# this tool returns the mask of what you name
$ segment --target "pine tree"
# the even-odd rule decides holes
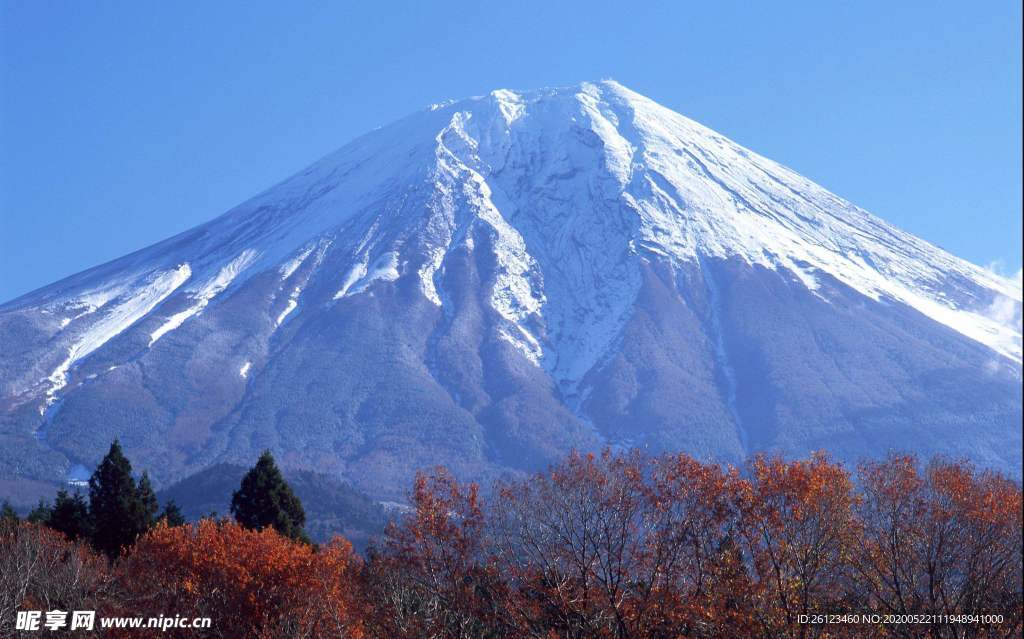
[[[186,521],[178,506],[173,500],[169,500],[166,504],[162,512],[159,517],[159,520],[164,520],[169,527],[175,527],[184,525]]]
[[[20,519],[13,507],[6,498],[0,506],[0,526],[7,524],[17,525]]]
[[[141,521],[145,522],[145,527],[147,530],[155,525],[159,508],[159,504],[151,483],[147,472],[143,472],[138,484],[138,503],[140,510],[139,516]]]
[[[26,516],[26,521],[33,523],[44,524],[48,521],[53,509],[48,502],[41,498],[38,503]]]
[[[46,524],[50,527],[66,535],[70,540],[87,539],[91,537],[93,528],[92,521],[87,505],[81,494],[77,493],[72,497],[66,490],[59,490],[54,505]]]
[[[305,513],[300,501],[284,479],[270,452],[265,450],[254,467],[244,476],[239,490],[232,493],[231,512],[239,523],[246,528],[260,530],[270,525],[281,534],[293,539],[308,541],[303,529],[305,521]]]
[[[123,548],[132,544],[149,527],[146,516],[147,506],[143,504],[133,477],[131,464],[122,452],[119,442],[115,439],[106,455],[89,480],[90,510],[94,522],[93,546],[113,558],[120,554]]]

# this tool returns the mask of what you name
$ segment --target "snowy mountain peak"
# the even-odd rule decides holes
[[[375,281],[393,281],[408,272],[419,279],[424,296],[438,306],[444,302],[436,280],[450,250],[473,243],[473,230],[481,227],[491,234],[498,273],[492,292],[492,306],[509,323],[504,333],[531,361],[542,363],[562,381],[578,382],[610,346],[640,287],[636,263],[652,255],[672,261],[698,263],[702,257],[738,258],[752,265],[785,272],[815,291],[823,277],[833,278],[872,299],[901,302],[1014,360],[1021,362],[1020,287],[895,228],[785,168],[609,79],[568,88],[518,92],[502,89],[483,97],[441,104],[363,137],[192,234],[201,236],[170,261],[207,262],[207,279],[190,292],[195,304],[171,316],[152,332],[150,346],[200,311],[238,277],[297,262],[309,254],[318,237],[329,236],[352,263],[337,279],[334,300],[368,291]],[[176,266],[161,257],[165,243],[140,254],[98,269],[105,287],[111,273],[129,290]],[[95,295],[88,273],[65,282],[60,296],[41,290],[51,313]],[[70,347],[69,363],[102,342],[109,329],[104,324]],[[130,312],[113,327],[122,330],[139,318]],[[16,307],[34,302],[37,294],[17,300]],[[63,363],[46,378],[62,379]]]
[[[1021,287],[894,228],[791,171],[610,80],[566,89],[517,93],[505,90],[492,92],[487,98],[453,103],[443,111],[450,120],[438,142],[446,147],[446,159],[466,169],[479,190],[486,187],[486,202],[496,190],[502,203],[496,212],[528,237],[529,253],[551,265],[584,253],[583,266],[606,274],[616,269],[605,261],[629,248],[684,262],[697,262],[701,256],[742,259],[750,264],[788,272],[814,290],[822,276],[832,277],[871,298],[899,301],[1016,361],[1021,359],[1020,318]],[[573,311],[604,320],[617,312],[592,299]],[[637,285],[625,271],[614,279],[626,308]],[[539,167],[530,158],[544,153],[545,142],[560,150]],[[604,206],[593,206],[591,195],[597,191]],[[1016,307],[1016,313],[998,313],[995,308]],[[530,257],[522,253],[515,261],[526,264]]]
[[[325,378],[339,373],[286,359],[308,341],[325,362],[336,352],[349,351],[365,380],[378,374],[340,337],[321,341],[359,319],[344,339],[378,343],[369,337],[401,332],[374,354],[415,382],[418,397],[442,395],[437,413],[490,430],[478,435],[496,450],[533,428],[511,423],[527,413],[524,396],[549,408],[535,420],[554,420],[575,437],[613,443],[654,442],[656,436],[611,432],[617,428],[664,429],[664,444],[737,452],[763,445],[794,447],[790,423],[846,424],[851,433],[887,411],[863,407],[864,372],[885,367],[888,384],[930,384],[939,370],[1016,380],[1018,393],[999,406],[1013,420],[1020,414],[1021,286],[901,231],[791,171],[609,79],[570,87],[529,91],[497,90],[480,97],[438,104],[369,133],[205,225],[0,306],[0,342],[11,364],[0,367],[0,409],[32,406],[31,433],[44,444],[61,422],[62,400],[128,387],[150,399],[140,411],[157,420],[189,410],[192,422],[173,418],[173,428],[210,435],[212,409],[199,400],[189,407],[149,386],[157,370],[225,385],[218,419],[239,420],[271,372],[290,365],[284,384],[315,368]],[[834,380],[815,390],[828,411],[811,417],[801,395],[780,383],[779,367],[811,365],[785,348],[811,349],[821,378]],[[670,399],[689,389],[718,397],[697,416],[667,399],[650,400],[648,388],[664,389]],[[359,424],[383,417],[340,396],[325,423]],[[883,396],[907,424],[931,390]],[[909,356],[882,340],[916,340]],[[284,414],[269,404],[244,419]],[[552,433],[522,445],[547,450]],[[417,331],[402,334],[398,316]],[[338,385],[317,391],[327,396],[340,391]],[[756,299],[760,312],[745,310]]]

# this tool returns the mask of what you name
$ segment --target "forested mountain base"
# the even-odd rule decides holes
[[[413,509],[360,557],[343,538],[320,547],[287,538],[270,527],[255,531],[228,519],[172,527],[160,522],[112,561],[46,527],[7,516],[0,533],[0,629],[10,634],[16,609],[95,609],[99,615],[212,617],[213,629],[186,635],[215,637],[532,638],[610,638],[1019,637],[1022,617],[1022,491],[1018,483],[955,461],[936,459],[923,466],[910,456],[863,463],[853,473],[821,456],[793,461],[757,456],[740,469],[703,464],[685,455],[655,457],[607,452],[599,456],[573,454],[555,466],[528,479],[496,484],[484,500],[476,485],[458,483],[444,468],[418,477],[411,494]]]

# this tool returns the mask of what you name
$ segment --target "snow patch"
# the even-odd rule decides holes
[[[45,381],[49,381],[49,387],[46,392],[46,406],[51,405],[56,399],[57,392],[67,385],[67,374],[72,366],[98,349],[146,315],[191,277],[191,268],[186,262],[175,269],[155,274],[130,294],[105,302],[102,306],[106,312],[104,316],[98,320],[82,333],[76,336],[76,340],[68,347],[67,356]]]
[[[417,272],[419,278],[421,291],[428,300],[438,307],[442,306],[442,301],[436,285],[434,281],[434,277],[442,265],[446,252],[445,248],[436,248],[431,253],[429,257],[420,268]]]
[[[231,283],[256,257],[256,252],[248,248],[226,265],[220,269],[216,275],[190,296],[195,303],[185,310],[171,316],[151,334],[149,345],[151,347],[163,336],[181,326],[186,320],[202,311],[214,297],[228,287]]]
[[[400,277],[399,268],[399,254],[393,250],[384,253],[376,259],[369,267],[365,261],[358,262],[348,273],[341,287],[333,296],[334,300],[364,292],[374,281],[394,281]]]
[[[62,318],[59,327],[62,330],[66,328],[74,321],[89,316],[123,294],[128,289],[124,282],[116,282],[114,283],[81,293],[70,299],[58,302],[42,309],[45,314],[72,312],[71,316]]]
[[[285,280],[291,277],[304,262],[313,251],[315,249],[315,245],[311,245],[304,249],[294,258],[288,261],[280,267],[279,271],[281,279]]]
[[[513,327],[514,331],[499,329],[499,336],[512,344],[532,362],[539,365],[544,353],[540,343],[523,324],[531,316],[538,318],[545,302],[538,264],[528,250],[524,238],[514,226],[507,221],[493,200],[493,192],[487,181],[473,165],[479,164],[478,143],[466,130],[471,115],[456,112],[449,124],[437,137],[437,188],[451,200],[458,198],[465,202],[477,220],[487,224],[492,231],[492,250],[496,265],[490,299],[491,307]],[[429,284],[424,283],[424,288],[429,289],[434,286],[432,276]]]
[[[298,298],[301,293],[301,287],[294,287],[285,308],[278,316],[275,322],[275,327],[280,327],[283,323],[289,314],[297,308],[298,304]]]
[[[498,109],[506,125],[510,125],[520,117],[525,111],[526,107],[521,97],[512,91],[504,89],[492,91],[491,96],[495,100]]]
[[[280,312],[275,320],[275,328],[280,327],[288,316],[298,307],[298,301],[304,287],[309,281],[315,271],[321,265],[326,254],[332,243],[330,239],[323,239],[318,242],[311,244],[304,249],[294,258],[284,264],[279,271],[283,281],[290,279],[315,250],[316,254],[312,263],[301,282],[291,288],[285,308]]]
[[[344,279],[340,289],[334,294],[333,299],[337,300],[346,296],[349,290],[354,284],[362,279],[366,275],[367,269],[365,261],[361,261],[352,266]]]

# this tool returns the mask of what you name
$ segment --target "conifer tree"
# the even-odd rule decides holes
[[[186,521],[180,509],[173,500],[169,500],[166,504],[158,519],[166,522],[167,526],[174,527],[185,525]]]
[[[309,541],[303,530],[305,519],[305,513],[300,501],[284,479],[269,450],[263,452],[256,464],[243,478],[240,488],[232,494],[231,511],[237,521],[246,528],[260,530],[270,525],[281,534],[296,540]]]
[[[141,521],[145,522],[145,526],[147,530],[156,524],[159,505],[157,498],[153,489],[147,472],[143,472],[138,484],[138,505],[140,509],[139,517]]]
[[[92,534],[92,520],[86,503],[82,495],[76,492],[72,497],[67,491],[62,489],[58,493],[50,515],[46,523],[49,527],[61,532],[71,540],[86,539],[90,538]]]
[[[53,509],[48,502],[41,498],[38,503],[26,516],[26,521],[33,523],[44,524],[48,521]]]
[[[90,512],[94,522],[93,546],[112,558],[118,556],[124,547],[132,544],[148,527],[146,510],[133,477],[131,464],[122,451],[119,442],[115,439],[106,455],[89,480]]]
[[[7,524],[17,524],[20,520],[19,516],[7,499],[5,499],[0,507],[0,525]]]

